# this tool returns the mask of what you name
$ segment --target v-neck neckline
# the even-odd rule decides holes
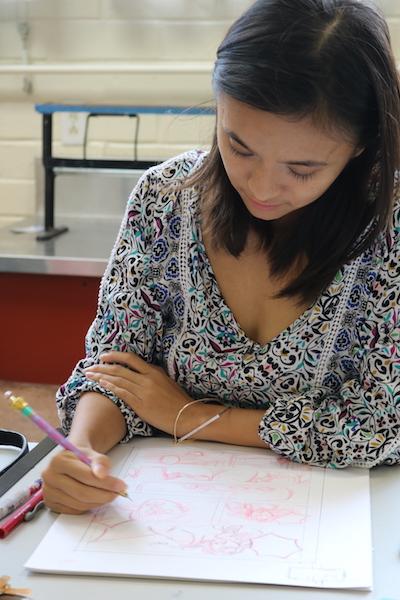
[[[195,233],[196,237],[198,251],[204,256],[205,262],[212,285],[211,293],[214,293],[218,298],[222,313],[228,316],[229,321],[237,335],[237,338],[247,347],[251,347],[253,351],[262,353],[267,352],[270,348],[289,337],[297,330],[307,323],[320,302],[321,295],[293,321],[284,329],[275,336],[263,344],[249,337],[238,322],[233,312],[227,304],[219,286],[217,279],[205,246],[201,224],[199,205],[199,197],[197,193],[196,198],[196,206],[191,205],[194,210],[189,210],[189,219],[193,218],[193,225],[192,229]],[[324,293],[325,295],[334,282],[333,281]]]

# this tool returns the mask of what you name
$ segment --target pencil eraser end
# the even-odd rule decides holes
[[[28,405],[21,397],[16,397],[12,395],[9,399],[12,406],[14,408],[17,410],[23,411]]]

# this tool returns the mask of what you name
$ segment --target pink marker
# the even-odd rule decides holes
[[[42,490],[39,489],[20,507],[3,521],[0,526],[0,539],[6,538],[8,534],[24,520],[28,521],[32,519],[38,510],[44,506]]]
[[[42,417],[37,414],[22,397],[17,397],[13,395],[11,391],[6,391],[4,394],[10,401],[13,408],[21,411],[24,415],[28,417],[43,431],[48,435],[48,437],[67,450],[71,452],[81,461],[90,467],[92,461],[89,457],[66,438],[56,429]],[[127,492],[118,492],[120,495],[129,499]]]

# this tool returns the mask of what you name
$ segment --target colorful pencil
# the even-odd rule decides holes
[[[29,404],[21,397],[14,396],[11,391],[6,391],[4,394],[9,400],[13,408],[14,408],[29,418],[54,441],[65,449],[71,452],[82,462],[90,466],[92,462],[88,456],[73,444],[41,416],[37,414]],[[118,494],[131,500],[126,491],[124,492],[117,492]]]

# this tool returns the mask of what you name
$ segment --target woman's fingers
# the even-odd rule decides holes
[[[69,452],[63,451],[54,457],[42,474],[43,484],[43,493],[45,504],[52,510],[59,512],[68,512],[68,514],[77,514],[95,508],[113,501],[119,493],[125,491],[126,487],[125,483],[119,479],[109,475],[110,464],[108,457],[92,452],[91,460],[94,464],[89,466],[78,460],[76,456]],[[101,472],[101,477],[95,475],[96,471]]]
[[[138,385],[124,378],[107,374],[85,374],[88,378],[99,382],[100,385],[111,391],[121,399],[129,403],[130,396],[132,396],[138,400],[141,400],[137,393],[140,388]]]
[[[118,363],[122,365],[126,365],[130,368],[139,373],[145,374],[151,367],[148,363],[135,354],[134,353],[124,352],[111,351],[101,355],[100,358],[103,363]]]
[[[103,375],[108,376],[119,377],[136,386],[141,386],[146,379],[146,378],[143,374],[133,371],[125,366],[113,364],[98,364],[84,369],[85,376],[90,379],[99,380],[99,377]]]
[[[148,363],[135,354],[127,352],[118,352],[114,351],[100,355],[100,362],[92,365],[84,369],[84,373],[93,372],[106,372],[115,375],[120,375],[123,371],[126,378],[133,378],[140,382],[144,376],[149,374],[158,370],[159,367]]]
[[[51,505],[47,502],[45,501],[47,508],[53,512],[61,514],[79,515],[84,513],[88,511],[85,510],[75,510],[68,506],[61,504],[55,504]]]
[[[46,506],[52,510],[60,512],[59,507],[64,507],[63,513],[68,509],[68,514],[78,514],[92,510],[110,502],[116,498],[115,494],[99,494],[99,490],[93,488],[93,493],[88,492],[87,486],[76,485],[76,489],[72,489],[69,483],[66,488],[60,489],[44,484],[43,489],[43,496]],[[79,494],[77,498],[75,494]]]
[[[69,477],[86,485],[116,493],[123,492],[126,486],[123,481],[108,474],[110,469],[110,463],[108,457],[96,453],[96,456],[92,458],[94,465],[90,466],[83,463],[73,454],[67,451],[63,451],[57,454],[43,473],[44,481],[48,480],[50,484],[54,485],[54,479],[64,475]],[[92,470],[100,471],[101,476],[97,476]]]
[[[118,492],[89,485],[78,480],[76,480],[67,475],[58,475],[54,480],[54,484],[52,479],[46,481],[47,486],[53,490],[57,490],[63,494],[65,493],[68,497],[75,501],[79,502],[85,505],[99,505],[111,502],[115,499],[118,494]]]

